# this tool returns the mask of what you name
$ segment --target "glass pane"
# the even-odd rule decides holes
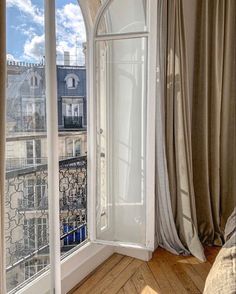
[[[70,0],[67,4],[63,5],[61,0],[56,1],[58,14],[57,12],[57,65],[58,105],[59,151],[59,178],[60,200],[60,222],[61,244],[61,256],[66,256],[73,251],[69,251],[82,244],[87,238],[87,134],[87,121],[86,106],[87,102],[86,93],[86,82],[85,47],[86,38],[84,20],[77,0]]]
[[[7,72],[8,76],[7,87],[7,111],[6,166],[6,242],[7,290],[10,291],[25,282],[47,266],[50,262],[49,257],[49,235],[47,181],[47,150],[45,85],[44,56],[44,40],[43,7],[44,1],[37,0],[21,5],[21,1],[7,1],[7,60]],[[27,9],[29,3],[32,3],[31,10]]]
[[[116,34],[126,33],[141,32],[147,31],[146,10],[146,4],[147,0],[113,0],[107,8],[104,13],[100,20],[98,27],[97,35]]]
[[[7,90],[8,94],[7,103],[7,118],[6,163],[6,231],[7,287],[8,291],[12,290],[26,282],[49,264],[49,250],[47,176],[47,145],[44,57],[44,12],[43,7],[44,1],[38,0],[32,0],[22,5],[20,1],[9,1],[7,7],[8,79]],[[85,47],[86,38],[83,18],[77,0],[70,0],[68,4],[64,1],[57,1],[57,48],[58,108],[59,152],[60,160],[59,165],[61,249],[62,255],[87,239],[87,162],[86,158],[87,142],[86,124],[87,126]]]
[[[97,185],[97,205],[96,209],[97,213],[96,217],[97,223],[97,239],[102,240],[125,242],[145,245],[146,237],[146,202],[144,190],[145,182],[145,148],[146,126],[146,53],[147,47],[146,38],[137,38],[135,39],[101,41],[97,42],[96,52],[97,56],[97,96],[99,108],[98,119],[97,123],[98,127],[97,131],[98,147],[97,159],[98,164],[97,175],[98,180]]]

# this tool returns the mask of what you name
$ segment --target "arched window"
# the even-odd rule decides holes
[[[38,79],[35,75],[34,80],[34,86],[37,87],[38,87]]]
[[[98,36],[102,35],[128,33],[147,32],[147,0],[121,0],[117,1],[113,0],[108,3],[100,18],[99,23],[97,29],[97,34]]]
[[[78,85],[79,81],[79,79],[77,75],[72,73],[71,74],[67,74],[66,78],[65,76],[65,81],[68,89],[76,89]]]
[[[75,88],[75,79],[73,78],[70,79],[72,80],[71,83],[73,88]]]
[[[75,79],[71,77],[67,80],[67,87],[70,88],[75,88]]]
[[[36,72],[31,72],[30,75],[29,79],[30,85],[31,88],[35,88],[39,87],[39,81],[41,80],[41,76]]]
[[[44,207],[42,212],[38,214],[42,219],[49,218],[50,238],[49,247],[37,246],[32,246],[32,251],[25,254],[22,250],[21,241],[9,245],[14,245],[11,249],[18,248],[15,255],[8,249],[14,259],[8,258],[9,266],[15,270],[16,266],[22,271],[21,262],[30,255],[34,255],[34,268],[37,267],[38,254],[42,248],[51,254],[47,261],[51,266],[49,275],[43,277],[40,283],[46,279],[44,291],[49,292],[48,284],[51,279],[51,292],[60,293],[61,280],[60,271],[61,256],[66,248],[62,244],[60,253],[60,243],[61,237],[73,230],[73,236],[80,234],[80,242],[87,238],[87,226],[86,203],[88,198],[90,220],[88,229],[89,241],[115,245],[131,245],[153,250],[154,228],[154,190],[153,175],[155,158],[153,150],[150,146],[150,140],[155,138],[155,105],[156,69],[155,54],[156,33],[151,30],[155,27],[157,4],[157,0],[107,0],[95,1],[81,0],[82,3],[90,5],[94,2],[102,3],[94,25],[88,17],[88,26],[93,29],[92,35],[88,29],[88,59],[89,73],[88,102],[89,114],[88,135],[89,139],[88,160],[80,158],[80,162],[72,160],[62,164],[58,164],[58,146],[57,142],[58,128],[56,111],[58,102],[56,77],[58,79],[56,62],[55,9],[54,1],[45,1],[45,39],[45,80],[42,74],[42,83],[39,74],[42,70],[41,66],[26,67],[24,77],[28,77],[29,85],[27,99],[33,97],[38,100],[38,92],[30,89],[41,86],[46,96],[47,136],[49,149],[47,147],[48,164],[40,165],[38,170],[33,169],[29,171],[34,178],[38,175],[47,177],[49,204],[49,212],[45,213],[48,208]],[[71,66],[66,68],[67,74],[62,88],[74,89],[78,87],[79,77],[71,72],[75,70]],[[85,199],[83,210],[80,204],[74,202],[68,205],[58,191],[66,192],[66,197],[71,201],[71,196],[77,194]],[[59,213],[66,214],[66,209],[72,217],[70,225],[64,227],[63,223],[58,223]],[[87,135],[84,131],[81,141],[81,153],[85,154],[85,147]],[[7,229],[9,237],[14,237],[16,230],[14,221],[12,228]],[[79,152],[79,142],[74,143],[78,146],[73,149],[75,157]],[[80,212],[74,217],[72,207],[80,208]],[[73,91],[67,91],[66,98],[72,99]],[[78,259],[81,265],[88,260],[86,254],[82,260]],[[65,259],[66,268],[70,268],[70,258]],[[18,282],[15,277],[12,283],[22,283],[21,274]],[[76,220],[77,216],[83,218],[83,228],[81,222]],[[75,114],[79,115],[79,107],[75,107]],[[102,252],[101,248],[96,250],[96,256]],[[18,199],[24,201],[21,191]],[[22,224],[18,223],[17,229],[21,230]],[[69,240],[72,236],[67,235],[65,240]],[[18,200],[9,196],[10,200]],[[54,176],[59,175],[60,181]],[[72,258],[78,258],[74,253]],[[14,178],[16,173],[14,169]]]
[[[154,216],[147,215],[147,211],[153,211],[154,203],[154,190],[150,192],[147,187],[155,186],[150,184],[154,177],[154,163],[153,139],[155,135],[150,125],[154,124],[155,110],[155,77],[156,71],[155,60],[155,37],[151,38],[151,34],[155,34],[149,24],[149,20],[156,20],[157,0],[112,0],[106,2],[101,9],[95,25],[95,46],[94,51],[95,85],[96,115],[95,131],[97,135],[97,156],[96,177],[97,181],[96,202],[99,209],[96,213],[96,221],[97,225],[95,239],[102,241],[135,244],[142,247],[150,248],[154,246]]]

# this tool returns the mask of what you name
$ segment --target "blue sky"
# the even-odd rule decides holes
[[[7,51],[9,60],[14,60],[30,62],[40,62],[44,55],[44,23],[43,0],[7,0]],[[57,50],[58,62],[62,61],[64,51],[69,51],[71,55],[71,61],[75,64],[79,62],[80,64],[84,62],[84,58],[82,50],[82,43],[86,41],[85,29],[82,15],[77,0],[56,0],[57,40]]]

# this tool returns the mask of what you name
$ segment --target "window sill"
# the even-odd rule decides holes
[[[61,266],[62,282],[61,280],[62,292],[60,293],[68,293],[72,289],[90,273],[95,269],[115,252],[121,254],[126,255],[146,261],[150,260],[152,256],[151,252],[147,250],[138,248],[134,249],[134,248],[106,245],[96,244],[88,242],[64,258],[61,262]],[[24,287],[13,293],[24,294],[50,294],[50,271],[46,271],[31,281]]]
[[[83,246],[66,257],[61,261],[62,287],[62,293],[66,293],[72,289],[91,272],[109,257],[114,253],[114,247],[110,246],[95,244],[89,242]],[[33,294],[41,294],[50,293],[50,271],[46,271],[46,272],[36,278],[21,289],[16,293]]]

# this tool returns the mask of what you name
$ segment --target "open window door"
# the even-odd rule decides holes
[[[96,157],[96,185],[93,202],[93,219],[91,223],[93,233],[91,237],[92,241],[99,243],[148,249],[152,251],[154,247],[155,198],[154,194],[155,152],[155,107],[156,63],[155,38],[151,38],[151,29],[149,13],[151,2],[155,3],[157,1],[128,0],[107,1],[105,7],[101,10],[97,25],[94,43],[94,66],[95,112],[94,128],[96,135],[95,149]],[[121,20],[117,17],[120,12],[126,26],[121,27]],[[129,10],[125,9],[128,3]]]

